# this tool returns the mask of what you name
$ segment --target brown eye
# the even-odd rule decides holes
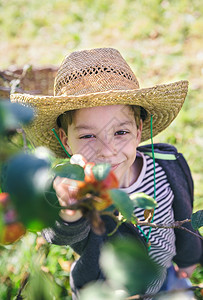
[[[124,135],[130,132],[123,130],[119,130],[121,131],[118,131],[114,134],[117,135]]]
[[[85,135],[79,138],[80,139],[85,139],[94,138],[96,136],[89,134],[91,135]]]

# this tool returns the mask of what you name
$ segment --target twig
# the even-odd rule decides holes
[[[10,82],[10,80],[9,80],[4,76],[4,72],[1,72],[0,70],[0,78],[1,78],[5,81]]]
[[[20,80],[20,81],[25,78],[25,77],[30,70],[32,70],[32,65],[31,65],[27,64],[29,65],[24,65],[23,70],[19,78]]]
[[[0,77],[5,81],[6,81],[10,82],[11,80],[5,77],[6,76],[13,77],[11,78],[22,80],[32,68],[32,65],[25,65],[21,73],[22,74],[18,74],[14,72],[8,70],[0,71]]]
[[[0,91],[6,92],[10,93],[11,92],[11,88],[9,87],[4,87],[0,86]],[[16,87],[15,90],[15,92],[21,93],[25,93],[25,92],[22,88]]]
[[[151,223],[144,221],[137,220],[135,226],[138,225],[145,226],[149,226],[153,228],[166,228],[164,229],[176,228],[184,230],[198,237],[203,240],[203,237],[194,232],[190,230],[185,227],[181,226],[185,223],[191,222],[191,219],[184,219],[186,220],[178,221],[173,222],[175,223],[161,224]]]
[[[196,236],[203,240],[203,237],[202,236],[197,234],[194,232],[193,232],[185,227],[179,226],[181,227],[176,227],[178,228],[186,231],[194,235],[195,236]]]
[[[22,134],[23,140],[23,148],[26,153],[28,150],[27,142],[26,137],[25,131],[21,128],[20,130]]]
[[[101,215],[104,215],[105,217],[105,215],[110,217],[117,223],[118,223],[122,220],[119,220],[117,216],[113,213],[109,211],[103,211],[102,210]],[[124,219],[123,222],[125,221]]]
[[[15,299],[16,300],[21,300],[23,299],[21,295],[22,292],[29,279],[30,274],[26,272],[23,277],[20,288],[19,289],[18,293]]]
[[[108,233],[108,236],[111,236],[116,233],[116,232],[120,225],[126,221],[126,220],[122,218],[123,219],[119,219],[116,215],[115,216],[112,212],[104,211],[100,214],[103,215],[110,216],[115,222],[116,223],[116,227],[114,228],[112,232]]]
[[[126,300],[130,300],[139,299],[139,300],[149,298],[156,296],[168,295],[178,293],[190,291],[195,291],[197,289],[201,289],[201,287],[197,286],[192,286],[192,287],[180,289],[176,289],[168,291],[163,291],[158,293],[154,293],[141,295],[137,295],[131,296],[127,298],[126,299]]]
[[[18,86],[20,85],[22,80],[26,77],[27,73],[32,69],[31,65],[25,65],[23,69],[21,74],[16,74],[12,72],[3,71],[0,71],[0,76],[5,82],[9,82],[10,87],[1,87],[0,85],[0,90],[8,93],[11,94],[16,92],[21,93],[25,93],[25,91],[21,88]],[[10,79],[6,78],[6,75],[13,77]]]
[[[182,226],[182,224],[186,223],[191,222],[191,219],[187,219],[180,221],[176,221],[173,223],[169,223],[167,224],[163,223],[155,224],[157,223],[152,223],[144,221],[137,220],[136,225],[140,225],[149,226],[153,228],[166,228],[164,229],[173,228],[178,228]]]
[[[3,70],[5,71],[0,71],[0,78],[1,76],[3,80],[11,82],[10,81],[10,80],[5,77],[5,74],[7,76],[11,76],[17,79],[19,79],[20,75],[8,70]]]

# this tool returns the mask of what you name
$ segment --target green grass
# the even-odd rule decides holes
[[[181,0],[177,1],[157,0],[73,0],[0,0],[0,68],[7,68],[12,65],[22,66],[29,63],[35,66],[52,65],[59,65],[65,56],[75,50],[97,47],[113,47],[119,50],[131,66],[139,80],[141,87],[151,86],[155,84],[166,83],[184,79],[189,80],[190,84],[187,98],[183,108],[176,119],[169,128],[155,138],[154,142],[168,142],[177,146],[180,152],[183,152],[192,170],[195,186],[195,197],[194,210],[203,209],[203,120],[202,116],[203,110],[203,83],[202,79],[203,71],[203,9],[202,0]],[[10,252],[9,263],[2,270],[14,281],[16,290],[19,286],[22,274],[29,258],[29,251],[23,248],[24,258],[15,256],[15,252]],[[60,266],[56,258],[59,255],[68,260],[63,248],[52,246],[49,255],[43,262],[53,276],[57,273],[56,280],[59,286],[63,285],[68,288],[68,284],[65,280],[64,274],[68,275]],[[199,284],[202,280],[202,268],[199,268],[193,278],[193,282]],[[0,293],[5,293],[6,285],[1,282]],[[70,299],[61,287],[62,299]],[[13,276],[11,271],[14,266],[16,271]],[[22,247],[20,242],[16,247]],[[21,270],[18,265],[21,260]]]

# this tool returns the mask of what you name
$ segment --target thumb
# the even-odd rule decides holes
[[[80,154],[74,154],[70,159],[70,163],[72,164],[76,164],[84,168],[87,162],[85,158]]]

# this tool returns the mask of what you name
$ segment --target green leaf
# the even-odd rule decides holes
[[[112,199],[115,206],[120,212],[123,216],[123,217],[129,221],[131,220],[134,208],[133,203],[129,197],[126,193],[120,190],[116,189],[112,189],[107,192],[111,195],[110,196]]]
[[[55,192],[53,191],[52,182],[53,175],[50,169],[50,165],[47,161],[40,159],[33,155],[20,153],[8,161],[7,168],[5,172],[5,192],[9,193],[13,204],[19,216],[20,221],[29,229],[36,231],[38,231],[46,227],[53,225],[57,218],[60,209]]]
[[[0,104],[0,134],[5,134],[8,132],[17,128],[21,128],[23,123],[24,125],[28,124],[33,118],[33,109],[29,107],[27,107],[17,103],[12,103],[9,101],[1,101]]]
[[[157,203],[153,198],[149,196],[144,193],[135,193],[131,195],[130,194],[130,198],[132,201],[134,206],[145,209],[151,209],[157,207]]]
[[[145,292],[148,285],[152,280],[156,278],[157,274],[157,267],[155,263],[149,258],[147,251],[144,246],[143,246],[134,240],[125,237],[114,240],[111,244],[109,243],[104,246],[101,251],[101,256],[100,261],[101,267],[107,279],[115,289],[120,287],[120,288],[128,291],[130,295],[139,294],[139,293],[143,294]]]
[[[192,227],[196,230],[203,226],[203,210],[201,210],[197,211],[198,212],[192,214],[191,219],[191,223]]]
[[[95,178],[100,181],[105,179],[108,175],[110,171],[111,167],[111,165],[107,163],[98,163],[100,164],[96,164],[92,169],[92,173],[93,172]]]
[[[39,269],[36,269],[36,270],[32,272],[29,278],[28,282],[24,291],[25,299],[33,300],[38,299],[48,300],[53,299],[57,299],[58,291],[59,293],[59,288],[54,280],[50,280],[53,279],[47,274]]]
[[[33,119],[34,115],[34,112],[32,108],[27,106],[22,105],[18,103],[10,103],[10,106],[7,102],[6,108],[10,110],[12,114],[15,118],[17,122],[17,126],[19,126],[19,123],[21,123],[25,125],[29,123]]]
[[[1,233],[3,232],[4,224],[4,214],[3,209],[0,203],[0,241],[1,239]]]
[[[81,166],[67,162],[67,163],[62,164],[58,165],[53,169],[56,176],[64,177],[67,178],[80,181],[84,181],[85,175],[84,170]]]

